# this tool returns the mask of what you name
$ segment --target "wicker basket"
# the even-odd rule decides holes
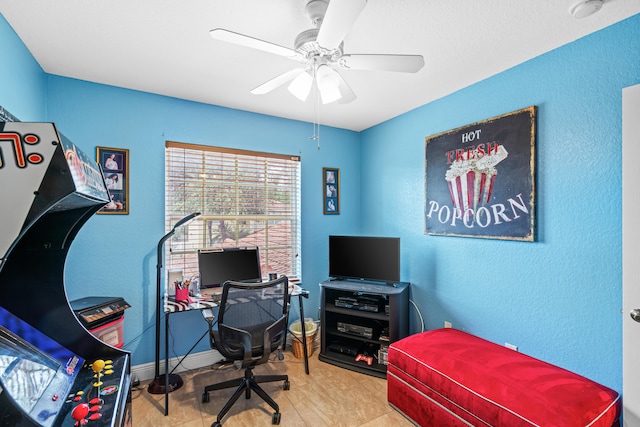
[[[291,341],[292,343],[293,353],[296,358],[304,358],[304,350],[302,340],[301,321],[296,321],[289,328],[293,336]],[[317,324],[310,319],[305,319],[305,330],[307,351],[307,355],[310,356],[313,354],[315,340],[317,332]]]
[[[302,337],[299,338],[295,337],[292,341],[293,354],[297,358],[304,358],[304,351],[302,343]],[[307,336],[306,338],[307,352],[307,356],[311,356],[313,354],[314,344],[316,333],[312,336]]]

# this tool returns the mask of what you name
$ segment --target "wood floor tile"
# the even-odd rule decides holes
[[[263,388],[279,404],[281,415],[281,426],[304,427],[334,426],[355,427],[393,426],[408,427],[414,425],[387,404],[386,380],[354,372],[319,361],[316,353],[310,357],[309,364],[310,375],[305,375],[303,359],[296,359],[290,351],[285,351],[285,361],[275,360],[267,364],[256,367],[255,374],[288,374],[291,385],[290,390],[282,390],[282,382],[262,384]],[[243,376],[243,371],[234,368],[214,369],[207,367],[181,374],[185,384],[182,388],[171,393],[169,415],[164,417],[164,395],[148,394],[145,383],[133,393],[133,424],[137,427],[177,426],[182,427],[208,427],[216,420],[218,412],[231,396],[235,389],[218,390],[210,392],[210,402],[201,403],[204,386]],[[240,398],[221,422],[224,427],[250,427],[271,426],[273,410],[254,392],[250,399]]]

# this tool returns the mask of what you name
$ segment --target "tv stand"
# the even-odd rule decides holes
[[[320,315],[321,329],[321,346],[319,360],[351,370],[379,377],[386,378],[386,353],[384,349],[394,342],[409,335],[409,283],[404,282],[394,283],[392,287],[388,283],[357,280],[347,280],[331,279],[321,283]]]

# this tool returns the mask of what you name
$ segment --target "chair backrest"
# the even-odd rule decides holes
[[[277,279],[263,283],[247,283],[228,281],[224,283],[218,315],[218,330],[214,332],[215,345],[218,350],[225,358],[235,360],[242,360],[244,367],[266,362],[270,354],[278,348],[284,341],[286,334],[288,302],[288,279],[285,275]]]

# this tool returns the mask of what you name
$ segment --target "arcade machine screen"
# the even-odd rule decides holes
[[[5,325],[0,327],[0,380],[5,392],[9,393],[15,402],[22,410],[41,425],[46,426],[51,424],[69,392],[84,361],[79,357],[46,336],[25,322],[14,316],[0,306],[0,324]],[[56,400],[54,396],[61,396]]]
[[[0,377],[6,390],[13,396],[15,401],[27,412],[31,412],[35,404],[40,398],[45,390],[51,382],[60,367],[60,363],[50,358],[35,347],[13,334],[4,327],[0,326]]]

